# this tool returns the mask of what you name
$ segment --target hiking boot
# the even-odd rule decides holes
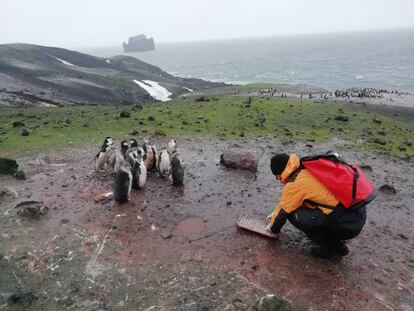
[[[328,248],[326,248],[320,245],[315,245],[311,247],[311,254],[316,257],[326,259],[332,258],[335,254],[333,250]]]
[[[349,251],[349,250],[344,241],[338,241],[338,243],[336,243],[334,250],[335,251],[335,255],[342,257],[348,255]]]

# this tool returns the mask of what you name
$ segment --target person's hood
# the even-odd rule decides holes
[[[300,160],[296,154],[291,154],[289,158],[288,162],[284,170],[281,175],[281,182],[284,184],[286,184],[289,177],[295,170],[299,168],[300,164]]]

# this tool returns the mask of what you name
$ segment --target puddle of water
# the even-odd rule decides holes
[[[176,234],[182,236],[189,236],[195,234],[197,234],[203,231],[205,227],[205,224],[202,219],[198,218],[189,218],[179,223],[176,230]]]

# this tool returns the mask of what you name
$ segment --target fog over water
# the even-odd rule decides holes
[[[0,0],[0,43],[22,42],[76,49],[82,47],[105,46],[115,46],[127,40],[129,36],[144,33],[155,38],[156,42],[169,42],[203,40],[226,38],[241,38],[293,34],[329,32],[402,27],[413,27],[414,0],[259,0],[255,1],[221,0],[198,1],[190,0],[154,0],[150,1],[138,0],[75,0],[67,1],[45,0]]]

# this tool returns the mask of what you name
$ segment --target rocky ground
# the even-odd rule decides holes
[[[112,190],[113,175],[109,172],[98,173],[94,171],[93,158],[98,146],[52,152],[40,158],[36,153],[18,160],[28,179],[21,181],[8,176],[0,176],[0,186],[10,188],[2,194],[0,206],[0,310],[134,310],[247,310],[256,299],[270,293],[276,293],[291,301],[295,310],[414,310],[414,260],[413,203],[414,168],[412,162],[352,151],[348,143],[336,140],[320,146],[298,143],[281,142],[273,138],[231,141],[176,137],[185,167],[185,187],[174,188],[169,180],[150,174],[145,190],[133,191],[131,201],[120,206],[112,202],[94,203],[95,195]],[[381,189],[378,198],[368,207],[368,221],[361,235],[348,243],[351,253],[341,261],[329,261],[312,258],[309,253],[309,241],[289,224],[285,226],[279,240],[268,240],[236,229],[235,222],[242,212],[264,217],[273,209],[281,189],[269,172],[268,160],[273,151],[297,152],[302,156],[314,151],[333,148],[349,161],[364,164],[368,175]],[[258,173],[226,169],[219,164],[220,153],[228,149],[251,149],[259,159]],[[30,200],[42,201],[48,209],[46,213],[27,217],[18,213],[17,203]],[[167,143],[165,139],[154,142],[159,146]]]

